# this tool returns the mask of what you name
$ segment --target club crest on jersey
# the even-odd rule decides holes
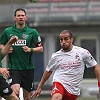
[[[27,39],[29,35],[25,34],[22,34],[22,37],[25,39]]]
[[[26,40],[20,39],[14,44],[11,45],[20,46],[26,46]]]
[[[77,54],[76,56],[76,59],[79,60],[80,60],[80,58]]]

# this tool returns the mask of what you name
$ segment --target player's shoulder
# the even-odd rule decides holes
[[[28,30],[32,30],[32,31],[36,29],[29,27],[27,27]]]
[[[33,36],[38,36],[39,34],[35,28],[32,28],[28,27],[27,30],[27,32],[33,34]]]
[[[87,50],[84,48],[79,46],[75,46],[74,44],[73,48],[75,49],[82,50]]]
[[[88,50],[84,48],[79,46],[73,46],[73,49],[77,51],[82,53]]]
[[[35,28],[32,28],[27,26],[27,31],[37,32]]]
[[[13,29],[13,26],[12,26],[5,28],[5,31],[8,31]]]
[[[54,57],[61,55],[61,50],[57,51],[52,54],[52,58],[56,58]]]

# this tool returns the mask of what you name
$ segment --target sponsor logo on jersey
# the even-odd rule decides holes
[[[25,34],[22,34],[22,37],[25,39],[27,39],[29,35]]]
[[[25,46],[26,44],[26,40],[20,39],[15,43],[11,45],[20,46]]]
[[[8,93],[9,91],[9,89],[7,88],[3,90],[3,93]]]

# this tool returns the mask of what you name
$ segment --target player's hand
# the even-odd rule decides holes
[[[41,90],[43,89],[39,88],[31,95],[31,98],[35,98],[39,96],[41,92]]]
[[[12,36],[10,40],[9,39],[9,43],[13,44],[13,43],[17,42],[18,38],[17,36]]]
[[[13,48],[11,46],[8,53],[12,53],[13,52]]]
[[[9,68],[0,68],[0,73],[4,75],[3,76],[6,78],[9,78],[10,76],[9,72]]]
[[[31,52],[31,48],[28,47],[28,46],[24,46],[22,47],[25,52]]]

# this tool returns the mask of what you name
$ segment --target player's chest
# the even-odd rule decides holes
[[[13,36],[16,36],[20,39],[31,39],[32,38],[32,34],[31,33],[23,32],[12,32],[6,35],[10,38]]]
[[[9,40],[12,36],[17,36],[18,37],[18,41],[13,45],[19,46],[23,46],[26,45],[26,44],[31,42],[32,40],[32,36],[33,38],[32,34],[29,34],[24,32],[20,33],[14,32],[13,34],[9,34],[8,36]]]
[[[83,62],[82,56],[79,54],[74,54],[70,55],[67,55],[59,56],[57,60],[58,64],[59,67],[66,68],[71,68],[77,66],[81,66],[81,65]]]

